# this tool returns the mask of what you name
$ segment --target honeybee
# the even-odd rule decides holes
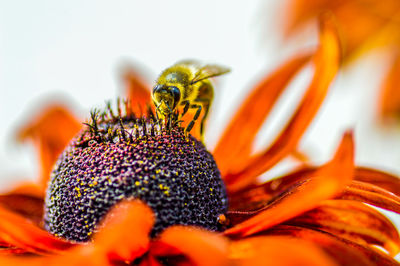
[[[187,134],[193,127],[195,122],[199,117],[203,109],[204,111],[200,124],[200,135],[203,140],[203,135],[204,123],[208,115],[209,109],[214,96],[214,90],[209,78],[221,75],[230,71],[229,68],[213,64],[201,65],[196,61],[192,60],[185,60],[176,63],[162,72],[158,78],[152,92],[152,98],[156,107],[156,111],[159,117],[164,118],[174,112],[179,106],[183,106],[182,117],[190,109],[197,109],[192,121],[187,126],[185,130]]]

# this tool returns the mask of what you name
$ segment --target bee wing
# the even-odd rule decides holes
[[[225,74],[226,73],[230,72],[230,69],[226,67],[218,65],[212,64],[207,64],[209,65],[202,66],[196,73],[194,77],[191,82],[191,84],[193,84],[202,80],[213,77]]]

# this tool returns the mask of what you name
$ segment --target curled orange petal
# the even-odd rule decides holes
[[[344,199],[360,201],[382,208],[391,211],[395,212],[400,214],[400,197],[394,194],[389,192],[386,190],[376,186],[368,183],[353,180],[345,189],[339,198]]]
[[[272,265],[276,266],[299,265],[313,265],[317,266],[322,265],[330,266],[337,265],[333,259],[322,250],[312,243],[301,239],[296,239],[285,236],[262,236],[260,237],[253,237],[237,241],[232,241],[230,248],[230,258],[235,265]]]
[[[126,108],[132,111],[135,115],[140,116],[144,114],[151,102],[151,97],[149,87],[139,73],[132,67],[127,67],[123,70],[122,77],[127,97],[130,99],[130,108]]]
[[[309,54],[297,56],[291,59],[269,76],[260,81],[250,94],[237,112],[235,116],[231,121],[229,125],[225,130],[219,142],[214,150],[213,155],[222,173],[229,171],[236,164],[246,160],[250,154],[253,142],[257,133],[265,119],[267,117],[276,101],[292,78],[310,58]]]
[[[397,195],[400,196],[400,178],[396,176],[374,169],[362,167],[357,167],[355,171],[355,173],[354,180],[361,181],[367,183],[369,183],[384,189]]]
[[[166,229],[160,236],[159,241],[167,244],[179,250],[196,265],[202,265],[206,266],[211,265],[228,265],[228,241],[223,237],[215,233],[192,227],[175,226]]]
[[[265,232],[265,234],[270,235],[290,236],[302,239],[307,240],[317,245],[333,258],[340,265],[365,265],[388,266],[394,266],[399,264],[394,259],[377,249],[363,246],[353,242],[322,231],[314,230],[297,226],[279,225],[279,226],[272,228]]]
[[[235,234],[248,235],[256,233],[294,217],[317,206],[322,201],[332,198],[343,191],[346,185],[350,182],[353,177],[354,167],[353,156],[353,141],[351,133],[346,133],[343,138],[341,143],[334,157],[330,162],[316,170],[310,178],[296,183],[291,187],[276,197],[255,216],[225,231],[224,234],[229,235]]]
[[[272,198],[296,183],[305,180],[310,177],[315,170],[315,168],[311,167],[304,167],[284,176],[277,178],[271,180],[260,184],[253,184],[245,188],[235,192],[229,193],[229,209],[234,212],[237,211],[256,211],[261,208],[265,206]]]
[[[338,71],[340,62],[340,47],[334,20],[329,16],[324,16],[321,23],[320,46],[314,58],[315,68],[314,77],[298,108],[289,122],[282,132],[269,148],[260,154],[252,157],[246,166],[240,171],[233,173],[228,173],[225,177],[228,190],[233,191],[237,190],[253,182],[261,174],[272,167],[282,159],[296,150],[298,143],[315,116],[327,93],[330,84]]]
[[[371,245],[378,245],[386,249],[393,256],[399,252],[400,248],[400,239],[396,227],[383,215],[374,209],[366,205],[359,202],[340,200],[329,200],[321,203],[318,207],[303,214],[287,222],[288,224],[311,228],[328,232],[336,236],[350,240],[364,246]]]
[[[81,124],[75,116],[68,110],[66,108],[59,105],[53,105],[45,108],[37,118],[30,123],[19,129],[18,136],[18,141],[23,141],[29,139],[33,141],[39,151],[41,167],[40,168],[40,184],[43,191],[47,186],[47,184],[52,168],[58,157],[64,148],[72,138],[81,129]]]

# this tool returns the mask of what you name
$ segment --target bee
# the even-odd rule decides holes
[[[185,130],[186,133],[190,132],[203,109],[203,115],[200,124],[200,135],[203,140],[203,134],[204,124],[208,114],[214,95],[214,90],[209,78],[225,74],[231,70],[229,68],[213,64],[201,65],[196,61],[192,60],[185,60],[176,63],[162,72],[158,78],[152,92],[152,99],[156,107],[157,115],[162,118],[166,118],[180,107],[184,108],[181,117],[190,109],[196,109],[196,112],[192,120],[187,126]]]

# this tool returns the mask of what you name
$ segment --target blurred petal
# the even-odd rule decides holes
[[[215,159],[222,173],[228,171],[238,163],[245,161],[250,154],[253,142],[256,135],[278,98],[292,78],[310,58],[310,54],[297,56],[291,59],[269,76],[260,81],[239,109],[220,139],[213,153]]]
[[[102,225],[100,231],[94,236],[94,247],[102,253],[107,254],[108,258],[111,259],[126,261],[132,261],[136,258],[144,254],[149,249],[149,234],[153,226],[155,218],[151,209],[146,205],[138,201],[128,201],[117,204],[107,215]]]
[[[0,256],[5,255],[10,255],[23,254],[30,253],[24,249],[23,249],[8,245],[3,245],[1,242],[0,244]]]
[[[162,264],[154,257],[150,255],[145,256],[141,261],[140,260],[139,266],[163,266],[163,264]]]
[[[353,180],[350,185],[348,185],[344,191],[338,198],[344,199],[353,200],[364,202],[381,208],[395,212],[400,214],[400,197],[381,188],[371,184],[366,183],[359,181],[355,181]]]
[[[46,253],[61,252],[74,246],[74,244],[57,238],[32,223],[28,220],[0,206],[0,241],[7,243],[11,245],[33,253]]]
[[[306,165],[310,164],[310,157],[305,153],[298,150],[294,150],[290,155],[293,156],[291,157],[304,165]]]
[[[44,201],[42,197],[38,197],[24,194],[16,193],[8,193],[6,194],[0,195],[0,204],[9,210],[21,215],[26,218],[37,224],[41,223],[43,216],[43,207]]]
[[[310,178],[296,183],[291,187],[273,199],[270,203],[260,210],[258,214],[242,223],[238,224],[223,233],[228,235],[237,234],[246,236],[266,229],[270,227],[292,218],[304,212],[315,208],[318,204],[324,200],[332,198],[342,191],[353,177],[354,168],[353,157],[353,142],[351,133],[346,133],[343,138],[341,143],[333,159],[328,163],[316,170]]]
[[[369,183],[384,189],[397,195],[400,196],[400,178],[396,176],[380,171],[379,170],[362,167],[358,167],[355,171],[355,175],[354,179],[358,181],[363,181],[361,182]]]
[[[44,198],[45,194],[45,191],[44,191],[42,186],[36,182],[25,181],[25,182],[20,183],[15,187],[10,190],[7,194],[16,194],[29,196],[37,198]]]
[[[400,52],[395,59],[393,64],[387,76],[381,92],[381,98],[379,103],[380,113],[381,118],[385,123],[387,120],[396,119],[397,122],[400,118]]]
[[[146,84],[143,79],[133,67],[126,67],[122,74],[122,78],[124,82],[125,89],[127,97],[130,99],[130,104],[133,112],[136,116],[140,116],[145,113],[148,107],[151,103],[150,86]]]
[[[324,0],[313,0],[309,1],[299,0],[294,0],[289,2],[289,13],[287,27],[288,34],[290,34],[307,22],[318,17],[323,12],[329,11],[333,13],[337,19],[341,35],[344,45],[344,59],[348,61],[378,46],[387,45],[394,42],[398,42],[400,33],[398,25],[400,17],[400,3],[396,0],[379,1],[375,0],[338,0],[334,1]]]
[[[378,245],[384,247],[393,256],[399,252],[400,248],[400,242],[399,235],[395,226],[383,215],[374,209],[362,203],[352,201],[336,200],[329,200],[321,203],[318,207],[303,214],[287,222],[287,224],[296,225],[323,231],[328,232],[336,236],[350,240],[364,246],[373,245]]]
[[[154,216],[150,208],[146,205],[138,201],[126,201],[116,205],[107,215],[101,226],[100,230],[94,237],[93,243],[82,244],[78,244],[61,255],[57,255],[38,257],[5,257],[0,256],[0,265],[48,265],[73,266],[77,265],[88,266],[122,265],[126,262],[128,264],[138,257],[142,255],[148,250],[149,240],[148,235],[154,223]]]
[[[215,233],[192,227],[174,226],[166,229],[161,235],[159,241],[167,244],[178,249],[196,265],[202,265],[206,266],[211,265],[228,265],[227,253],[228,251],[228,241],[223,237]]]
[[[232,242],[230,246],[230,258],[235,264],[233,265],[272,265],[277,266],[300,265],[327,265],[325,266],[338,265],[326,253],[312,243],[311,242],[284,236],[264,236],[262,237],[254,237]]]
[[[81,123],[64,107],[57,105],[53,105],[45,108],[35,120],[21,128],[18,133],[18,140],[23,141],[30,139],[36,146],[39,152],[41,165],[40,170],[40,184],[43,190],[47,187],[47,183],[53,166],[59,155],[72,138],[81,129]]]
[[[303,135],[315,116],[327,93],[329,86],[336,74],[338,70],[340,62],[340,47],[335,26],[332,17],[325,15],[321,22],[320,47],[314,57],[315,69],[314,77],[298,108],[286,127],[270,147],[262,153],[251,158],[248,164],[240,172],[228,174],[225,178],[228,190],[233,191],[237,190],[253,182],[261,174],[273,166],[285,157],[294,151],[300,140]]]
[[[398,263],[392,258],[377,249],[365,247],[348,240],[320,231],[294,226],[281,225],[270,229],[263,233],[270,235],[291,236],[309,241],[317,245],[333,258],[340,265],[354,266],[358,265],[362,266],[367,265],[387,266],[392,265],[398,265]]]
[[[293,33],[297,28],[303,26],[307,22],[312,19],[317,17],[321,13],[330,8],[332,8],[333,2],[328,0],[288,0],[286,4],[288,11],[288,16],[286,16],[285,31],[289,34]],[[340,3],[344,2],[344,0],[337,0],[336,3]]]

